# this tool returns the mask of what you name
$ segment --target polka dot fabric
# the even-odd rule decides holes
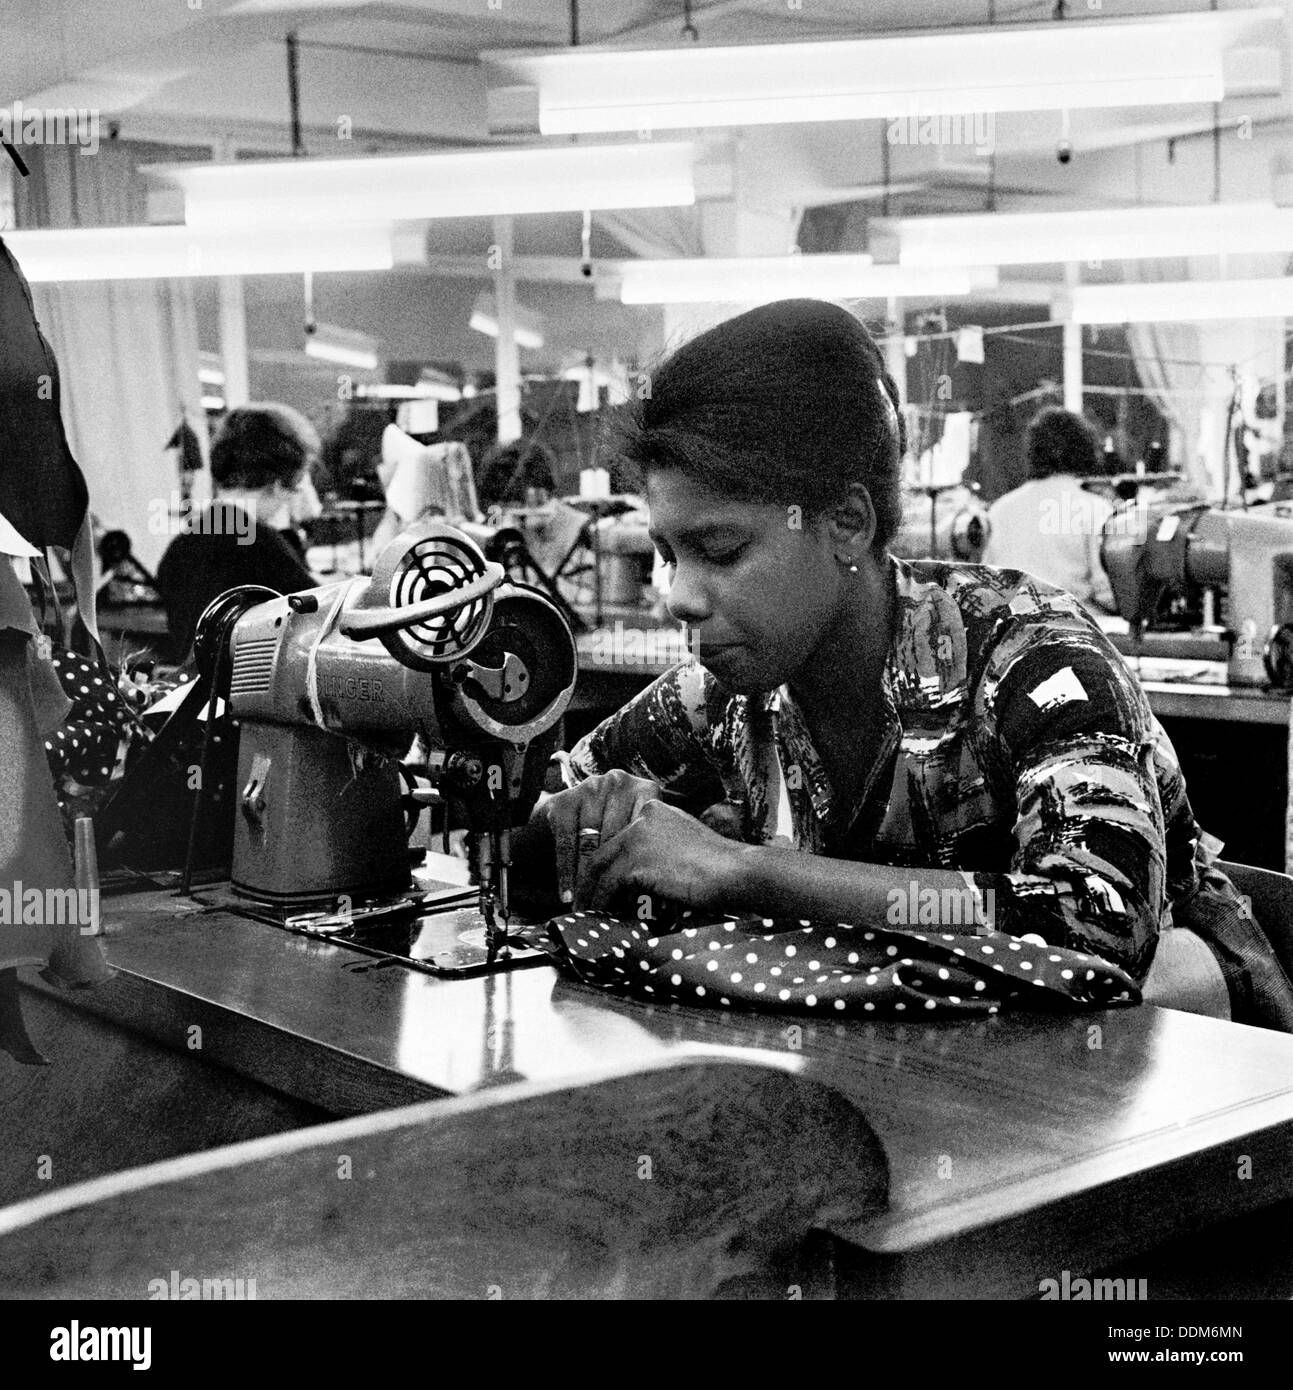
[[[61,651],[52,657],[61,683],[72,705],[65,724],[45,741],[47,759],[55,778],[67,778],[87,786],[104,785],[110,780],[116,763],[120,742],[130,725],[124,702],[112,679],[95,664],[76,654]]]
[[[677,931],[653,934],[652,924],[625,921],[595,913],[577,912],[552,919],[547,927],[564,967],[583,982],[656,1001],[846,1017],[920,1017],[994,1014],[1003,1009],[1082,1009],[1140,1002],[1139,990],[1129,975],[1096,956],[998,933],[984,935],[901,932],[883,928],[772,919],[725,918],[706,925],[681,925]]]

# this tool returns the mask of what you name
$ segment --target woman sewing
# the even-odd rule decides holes
[[[1130,672],[1075,598],[1015,570],[893,558],[886,549],[900,518],[899,468],[906,441],[895,388],[871,335],[843,308],[798,299],[766,306],[729,320],[687,343],[661,366],[625,424],[622,455],[638,472],[651,510],[651,533],[672,577],[668,609],[697,638],[697,657],[672,669],[579,742],[563,763],[567,788],[540,805],[531,824],[554,840],[558,887],[567,915],[555,923],[573,957],[610,942],[599,982],[615,988],[637,966],[669,996],[853,1008],[851,989],[891,968],[889,1001],[966,1006],[960,994],[997,991],[1003,959],[1012,980],[1074,990],[1099,969],[1141,985],[1165,928],[1187,929],[1204,942],[1233,1019],[1293,1031],[1293,988],[1227,878],[1211,866],[1170,745]],[[691,910],[694,921],[749,918],[734,938],[706,928],[671,949],[649,906],[663,901]],[[807,936],[801,947],[758,929],[789,924]],[[934,993],[913,971],[948,980],[941,958],[960,975]],[[808,924],[844,923],[857,937],[812,930]],[[602,930],[645,917],[641,931]]]

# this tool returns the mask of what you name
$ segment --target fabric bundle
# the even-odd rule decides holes
[[[727,917],[694,926],[686,916],[668,933],[651,922],[632,922],[588,911],[552,918],[547,928],[563,967],[584,983],[654,1001],[858,1017],[921,1017],[996,1014],[1003,1008],[1038,1010],[1096,1009],[1140,1002],[1140,991],[1131,976],[1099,957],[1042,942],[1039,937],[1015,938],[1002,933],[924,933],[845,924],[817,924],[802,920]]]

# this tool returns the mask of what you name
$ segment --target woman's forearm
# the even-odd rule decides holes
[[[833,859],[777,847],[747,846],[736,864],[725,905],[737,911],[803,919],[902,926],[937,925],[983,930],[992,926],[980,895],[967,874],[947,869],[890,866]]]

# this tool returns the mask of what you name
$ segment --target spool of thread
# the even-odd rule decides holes
[[[89,816],[78,816],[74,823],[74,882],[76,888],[81,931],[83,935],[98,935],[100,931],[99,908],[99,892],[100,886],[94,823]]]

